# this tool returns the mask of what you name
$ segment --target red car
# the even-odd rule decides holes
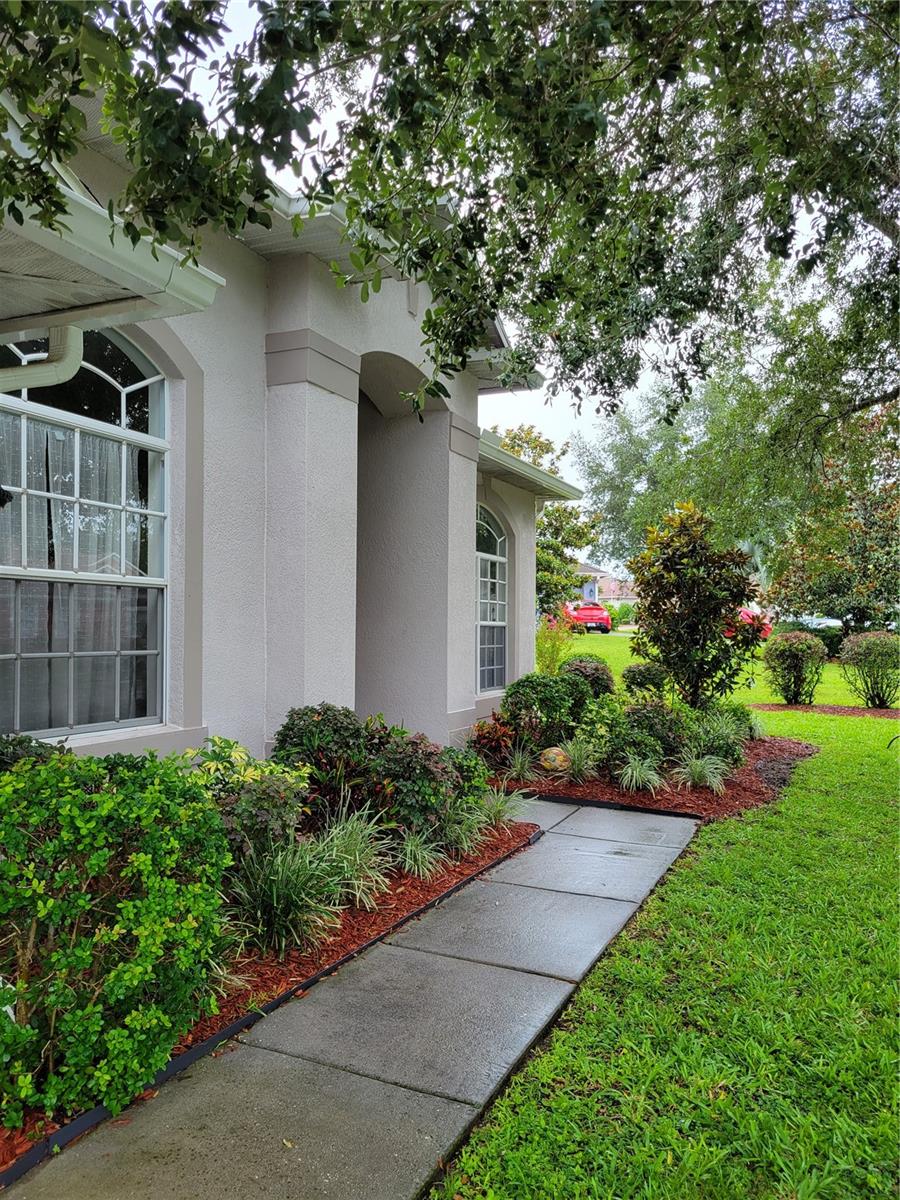
[[[739,621],[745,624],[754,624],[758,627],[760,639],[765,640],[769,637],[773,630],[773,626],[767,615],[754,613],[751,609],[744,607],[739,610],[738,615]],[[727,628],[723,633],[727,637],[733,636],[733,629]]]
[[[587,632],[610,633],[612,626],[612,621],[608,610],[602,605],[595,603],[585,603],[576,608],[567,606],[568,615],[573,622],[583,626]]]

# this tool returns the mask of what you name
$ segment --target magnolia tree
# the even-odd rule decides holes
[[[98,131],[87,126],[85,101],[102,98],[102,126],[131,170],[110,205],[133,240],[146,234],[196,253],[208,227],[238,235],[247,223],[269,224],[275,197],[270,172],[290,170],[306,207],[295,222],[332,208],[346,224],[354,272],[338,279],[377,292],[385,267],[427,283],[432,298],[422,324],[432,368],[414,401],[421,407],[484,341],[486,322],[502,313],[512,318],[519,340],[508,367],[512,379],[540,359],[554,389],[610,409],[650,364],[674,382],[674,404],[705,365],[718,323],[745,328],[753,304],[747,287],[764,255],[787,260],[793,272],[832,272],[842,280],[848,336],[835,343],[836,356],[854,354],[867,320],[895,306],[899,199],[896,178],[897,41],[892,0],[773,0],[745,3],[530,0],[330,0],[249,0],[250,35],[229,37],[227,0],[164,0],[154,5],[125,0],[8,0],[0,8],[0,106],[0,211],[14,223],[28,217],[58,228],[67,212],[61,177],[48,164],[72,164]]]
[[[749,572],[750,558],[739,549],[717,549],[712,538],[712,520],[690,503],[682,503],[666,515],[659,526],[648,529],[645,549],[628,562],[638,598],[635,613],[638,629],[632,640],[632,652],[662,666],[681,697],[694,708],[731,691],[762,640],[763,619],[740,620],[739,611],[758,597]]]

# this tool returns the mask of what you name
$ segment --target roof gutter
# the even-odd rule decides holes
[[[8,393],[19,388],[37,388],[53,386],[67,382],[75,375],[81,366],[83,355],[83,330],[71,325],[52,327],[49,332],[47,357],[42,360],[0,368],[0,392]]]
[[[583,491],[559,477],[541,469],[501,448],[499,438],[493,433],[482,431],[479,441],[479,468],[483,474],[495,477],[502,481],[531,492],[541,499],[578,500],[583,496]]]

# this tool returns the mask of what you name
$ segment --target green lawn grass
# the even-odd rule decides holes
[[[589,649],[605,658],[618,680],[623,669],[635,660],[630,651],[630,634],[586,634],[575,639],[571,655]],[[828,663],[825,667],[822,680],[816,693],[815,700],[816,704],[858,706],[862,702],[852,694],[843,679],[840,668],[836,663]],[[755,665],[752,675],[754,682],[734,691],[734,698],[746,703],[781,703],[780,698],[773,693],[767,681],[761,662]]]
[[[559,1026],[511,1082],[432,1195],[447,1200],[843,1200],[894,1195],[896,1152],[895,982],[898,944],[896,893],[897,769],[888,741],[899,727],[886,720],[785,712],[762,714],[769,732],[816,742],[822,753],[800,765],[779,803],[703,829],[687,853],[580,988]]]

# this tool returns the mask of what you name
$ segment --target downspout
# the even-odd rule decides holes
[[[53,386],[67,382],[76,374],[81,365],[83,357],[83,331],[75,326],[50,327],[47,357],[43,360],[0,368],[0,392],[8,393],[20,388],[43,387]],[[0,486],[0,511],[4,508],[14,497]]]

